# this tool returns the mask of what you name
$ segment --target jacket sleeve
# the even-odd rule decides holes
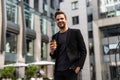
[[[80,53],[79,52],[80,57],[78,63],[78,67],[79,65],[81,69],[82,69],[85,61],[87,52],[86,49],[85,43],[82,35],[79,29],[78,31],[77,29],[76,34],[77,32],[76,36],[77,34],[77,39],[78,49]]]
[[[56,58],[56,53],[55,52],[52,54],[50,53],[51,58],[54,59]]]
[[[57,50],[55,50],[53,54],[50,53],[51,58],[53,59],[57,58],[56,57]],[[52,38],[52,40],[56,38],[54,37],[57,35],[53,35]]]

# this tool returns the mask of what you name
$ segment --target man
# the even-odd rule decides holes
[[[80,72],[83,67],[85,61],[86,55],[86,49],[84,41],[81,33],[79,29],[72,29],[68,28],[67,23],[67,18],[64,12],[60,11],[58,11],[55,13],[55,17],[57,25],[59,28],[59,32],[55,34],[52,36],[52,40],[54,40],[54,45],[52,41],[51,40],[50,49],[50,55],[51,57],[56,59],[55,64],[55,68],[54,79],[57,80],[77,80],[77,76],[79,72]]]

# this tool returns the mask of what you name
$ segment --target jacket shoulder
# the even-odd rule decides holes
[[[71,32],[79,32],[81,30],[79,29],[70,29]]]
[[[52,39],[57,39],[57,37],[59,33],[58,31],[57,33],[52,36]]]

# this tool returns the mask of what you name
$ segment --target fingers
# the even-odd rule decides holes
[[[78,67],[75,69],[75,73],[78,74],[80,70],[80,67]]]
[[[51,44],[50,47],[51,53],[54,53],[55,49],[56,51],[56,46],[55,46]]]
[[[56,51],[57,44],[56,40],[52,40],[50,44],[50,47],[51,53],[54,53],[55,49]]]

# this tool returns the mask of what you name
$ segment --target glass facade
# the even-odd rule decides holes
[[[51,25],[53,34],[57,33],[58,32],[58,28],[57,24],[53,21],[51,21]]]
[[[17,35],[11,32],[7,32],[6,35],[6,43],[5,47],[6,45],[5,50],[5,54],[6,52],[5,57],[5,64],[10,63],[12,63],[16,61],[17,47]]]
[[[17,0],[7,0],[6,5],[7,19],[7,20],[12,22],[16,24],[18,23],[18,4]]]
[[[29,38],[27,38],[26,43],[27,54],[26,55],[26,61],[27,63],[35,61],[34,60],[34,46],[33,41],[35,41]]]
[[[31,63],[36,61],[47,60],[48,56],[48,47],[49,37],[47,37],[52,35],[52,33],[47,30],[52,28],[50,27],[53,26],[55,26],[55,24],[54,20],[50,20],[54,18],[54,8],[56,8],[56,7],[52,5],[56,5],[52,1],[50,6],[49,2],[50,3],[48,0],[11,0],[7,0],[5,1],[3,0],[0,2],[1,4],[1,14],[3,10],[4,11],[2,7],[4,5],[1,3],[5,2],[6,2],[6,6],[5,4],[6,10],[6,16],[1,16],[1,22],[2,20],[2,19],[6,19],[4,21],[8,23],[5,26],[2,22],[1,26],[3,26],[3,30],[1,27],[1,33],[0,37],[4,37],[5,41],[5,51],[2,47],[3,51],[1,51],[1,55],[2,61],[0,62],[1,66],[5,65],[3,64],[18,63],[16,62],[25,63]],[[26,77],[24,71],[24,67],[19,70],[19,75],[21,78]],[[35,22],[36,24],[33,22],[40,18],[38,17],[42,18],[36,22]],[[50,12],[49,7],[51,7],[51,13]],[[46,73],[47,71],[47,66],[45,69]],[[22,17],[21,20],[17,19],[21,17]],[[5,67],[0,67],[3,69]],[[51,22],[54,23],[51,25]],[[4,39],[0,40],[1,42]],[[41,37],[41,35],[43,36],[45,37]],[[24,26],[24,22],[25,24],[25,26]],[[41,3],[42,5],[39,4]],[[37,50],[39,51],[34,51]],[[51,15],[51,17],[49,16]],[[35,18],[36,20],[34,20]],[[6,34],[6,38],[5,36]],[[34,55],[35,53],[35,57]],[[25,9],[22,9],[23,8]],[[42,9],[44,10],[41,10]],[[40,10],[42,11],[39,11]],[[24,19],[26,20],[23,20]],[[5,27],[5,30],[4,28]],[[3,31],[4,30],[6,31]],[[36,48],[38,49],[35,49]],[[39,56],[40,55],[42,56]]]
[[[24,3],[24,13],[25,17],[26,27],[32,30],[34,29],[33,25],[34,27],[34,14],[33,13],[34,11],[35,10],[30,7],[29,6],[27,3]]]
[[[43,0],[43,15],[47,16],[48,14],[48,9],[49,11],[48,6],[47,0]]]
[[[29,4],[30,1],[28,0],[24,0],[25,3]]]
[[[42,34],[47,35],[48,33],[48,27],[50,26],[51,26],[52,30],[52,32],[53,34],[57,32],[58,31],[58,27],[57,26],[54,19],[50,19],[49,17],[41,16],[40,17],[40,26],[41,32]],[[52,25],[50,25],[50,24],[51,24]],[[48,25],[49,25],[49,26],[48,26]]]
[[[34,9],[37,11],[39,11],[39,0],[34,0]]]
[[[47,60],[47,43],[43,42],[42,41],[41,48],[41,60]]]
[[[41,25],[40,23],[41,33],[43,34],[47,34],[47,31],[48,21],[49,23],[48,19],[43,16],[44,17],[39,17],[41,18],[40,21]]]
[[[113,0],[115,1],[111,0],[99,0],[99,6],[100,4],[99,8],[100,12],[99,10],[100,14],[100,18],[105,18],[109,17],[120,16],[120,1],[117,1]]]
[[[28,38],[26,42],[27,44],[27,56],[34,56],[34,55],[33,52],[34,54],[34,49],[32,48],[34,48],[33,44],[33,40],[32,40]]]
[[[103,62],[102,67],[103,67],[102,69],[102,73],[103,75],[102,76],[103,80],[117,80],[118,73],[120,73],[118,69],[120,68],[120,64],[118,64],[118,63],[120,59],[120,25],[112,25],[111,27],[110,25],[108,29],[108,27],[104,28],[101,29],[103,33],[102,44],[103,54],[100,55],[103,55],[103,60],[102,64]]]
[[[4,50],[8,53],[16,53],[17,51],[16,52],[17,48],[17,35],[13,33],[9,32],[7,32],[6,35],[6,50]]]
[[[55,0],[50,0],[50,6],[53,10],[55,7]]]

